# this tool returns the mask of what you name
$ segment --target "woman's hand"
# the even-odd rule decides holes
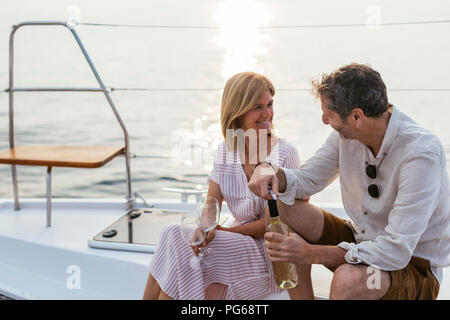
[[[240,225],[228,228],[217,225],[216,230],[220,230],[230,232],[238,233],[246,236],[250,236],[255,239],[262,238],[264,237],[265,231],[264,218],[261,218],[261,219]]]
[[[228,231],[229,231],[229,228],[223,227],[221,225],[217,225],[215,229],[215,230]]]
[[[196,256],[199,254],[201,249],[199,248],[205,247],[214,239],[215,235],[215,229],[214,229],[207,232],[204,242],[201,245],[197,246],[192,246],[193,251]],[[217,230],[217,227],[216,228]]]

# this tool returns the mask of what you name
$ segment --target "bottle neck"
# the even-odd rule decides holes
[[[277,223],[281,222],[279,218],[279,216],[271,216],[270,219],[271,223]]]

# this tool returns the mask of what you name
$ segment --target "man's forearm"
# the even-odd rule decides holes
[[[335,246],[311,245],[310,250],[309,259],[311,262],[311,264],[320,264],[324,265],[328,267],[337,267],[343,264],[346,264],[345,255],[347,251]]]
[[[278,192],[282,193],[286,191],[287,186],[286,181],[286,177],[284,172],[282,168],[280,167],[279,167],[276,173],[276,176],[278,180]]]

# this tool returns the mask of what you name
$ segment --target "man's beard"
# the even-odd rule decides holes
[[[345,139],[353,139],[352,137],[345,133],[344,127],[343,126],[339,128],[334,129],[339,133],[339,137]]]

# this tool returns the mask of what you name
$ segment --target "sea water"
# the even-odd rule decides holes
[[[333,129],[322,124],[320,104],[309,94],[310,80],[350,62],[367,63],[380,72],[387,86],[390,102],[425,127],[438,134],[450,159],[450,131],[447,126],[450,115],[450,91],[437,91],[433,89],[450,89],[450,51],[450,23],[386,26],[383,22],[441,20],[450,18],[450,4],[445,0],[429,2],[417,1],[364,1],[356,0],[341,2],[327,0],[319,2],[286,0],[274,1],[215,1],[211,0],[123,1],[29,1],[4,1],[0,13],[0,88],[8,88],[8,39],[11,25],[26,20],[74,20],[84,23],[103,23],[129,25],[120,27],[79,25],[76,29],[99,73],[107,87],[138,90],[113,90],[111,96],[130,134],[132,187],[148,198],[175,197],[163,187],[207,188],[207,176],[211,169],[214,148],[221,139],[219,117],[221,90],[227,78],[238,72],[251,70],[265,74],[275,85],[274,109],[275,113],[274,124],[279,135],[296,146],[302,162],[313,155]],[[122,145],[124,140],[120,127],[102,93],[15,93],[15,145]],[[98,87],[97,82],[69,31],[61,27],[26,27],[17,31],[15,41],[15,83],[16,87],[47,86]],[[52,192],[55,197],[92,197],[109,198],[126,197],[125,159],[121,156],[99,169],[53,168]],[[41,197],[45,195],[46,168],[18,166],[20,197]],[[8,148],[8,93],[0,93],[0,150]],[[0,165],[0,195],[4,198],[12,198],[10,166]],[[330,202],[340,202],[339,184],[337,180],[311,200]],[[330,25],[359,24],[364,26],[330,27]],[[179,28],[164,28],[155,26],[183,26]]]

